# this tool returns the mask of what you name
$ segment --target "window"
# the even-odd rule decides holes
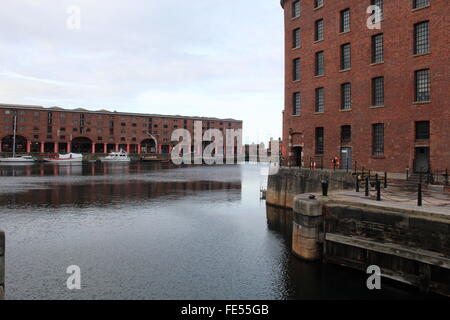
[[[301,28],[298,28],[293,31],[293,48],[299,48],[301,46],[300,29]]]
[[[323,19],[322,19],[315,21],[315,41],[319,41],[324,39],[324,23]]]
[[[293,60],[293,81],[296,81],[300,80],[300,75],[301,77],[300,71],[301,73],[300,64],[300,58],[297,58]]]
[[[324,112],[324,89],[322,86],[321,88],[317,88],[315,91],[315,111],[318,112]]]
[[[430,90],[429,71],[428,69],[425,69],[421,70],[415,71],[415,101],[418,102],[430,101]]]
[[[102,141],[104,139],[101,137],[97,137],[98,142],[99,141]]]
[[[413,9],[416,9],[428,6],[429,5],[429,1],[427,0],[413,0]]]
[[[376,19],[376,22],[378,22],[384,19],[384,14],[383,9],[384,5],[383,4],[383,0],[371,0],[371,5],[378,6],[380,9],[380,15],[379,19]]]
[[[372,36],[372,63],[378,63],[383,62],[384,58],[384,43],[383,34],[379,34]]]
[[[349,83],[343,83],[341,86],[341,109],[343,110],[347,110],[351,109],[351,84]]]
[[[314,0],[314,8],[318,8],[323,6],[323,0]]]
[[[292,5],[292,17],[295,18],[300,16],[301,12],[301,10],[300,1],[294,1]]]
[[[375,106],[383,106],[384,104],[384,78],[382,77],[377,77],[372,79],[372,105]]]
[[[372,154],[376,156],[383,155],[384,153],[384,124],[380,123],[376,124],[372,124]]]
[[[295,92],[293,95],[293,115],[300,115],[301,113],[301,97],[300,92]]]
[[[341,45],[341,70],[351,69],[351,50],[350,43],[345,44]]]
[[[315,75],[317,76],[324,75],[324,52],[322,51],[316,53],[315,62]]]
[[[340,32],[346,32],[350,31],[350,9],[344,9],[346,10],[342,10],[340,14]]]
[[[424,21],[426,22],[421,22],[414,25],[414,54],[421,54],[428,53],[429,51],[429,34],[428,21]]]
[[[316,154],[323,154],[324,152],[324,128],[322,127],[317,127],[315,130],[316,149]]]
[[[349,125],[345,125],[341,126],[341,142],[351,142],[351,126]]]
[[[430,125],[429,121],[419,121],[415,122],[415,139],[418,140],[428,140],[430,136]]]

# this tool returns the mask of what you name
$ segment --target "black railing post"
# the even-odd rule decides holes
[[[357,173],[356,176],[356,192],[359,192],[359,177]]]
[[[384,172],[384,188],[387,188],[388,187],[387,176],[387,172]]]
[[[409,180],[409,168],[406,168],[406,180]]]
[[[328,196],[328,181],[324,180],[322,182],[322,195],[324,196]]]
[[[370,178],[366,177],[365,182],[365,196],[368,197],[369,195],[369,179]]]
[[[418,186],[418,204],[416,205],[421,206],[422,206],[422,183],[419,183]]]
[[[377,201],[381,201],[381,185],[380,180],[377,179],[376,182],[377,197]]]
[[[346,170],[347,174],[349,170],[349,160],[350,159],[346,158]]]

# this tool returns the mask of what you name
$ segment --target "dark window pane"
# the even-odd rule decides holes
[[[343,125],[345,126],[341,126],[341,142],[351,142],[351,126],[349,125]]]
[[[350,31],[350,9],[346,9],[342,11],[341,10],[340,32],[345,32]]]
[[[315,0],[314,3],[314,7],[317,8],[323,6],[323,0]]]
[[[294,1],[292,5],[292,16],[293,18],[298,17],[300,16],[301,12],[301,10],[300,1]]]
[[[300,58],[297,58],[293,60],[293,80],[295,81],[300,80],[301,72],[300,66],[301,66],[300,62]]]
[[[301,44],[300,32],[300,28],[298,28],[293,31],[293,48],[299,48]]]
[[[349,69],[351,66],[351,48],[349,43],[348,43],[341,46],[341,68],[342,70]]]
[[[322,19],[315,21],[315,41],[323,40],[324,36],[324,23],[323,19]]]
[[[324,52],[322,51],[316,53],[316,59],[315,74],[318,75],[323,75],[324,73]]]
[[[415,126],[416,132],[416,140],[428,140],[430,135],[430,125],[429,121],[419,121],[415,123],[417,125]]]
[[[383,0],[371,0],[371,5],[374,5],[379,7],[380,9],[381,10],[379,19],[382,20],[384,18],[383,7],[384,7]]]
[[[419,70],[415,72],[415,101],[419,102],[428,101],[430,100],[430,89],[429,72],[428,68],[423,70]]]
[[[300,92],[295,92],[293,96],[293,115],[300,115],[301,113],[301,99]]]
[[[341,105],[341,109],[346,110],[352,109],[351,108],[351,84],[349,83],[343,83],[341,87],[341,95],[342,99],[340,100],[342,101]]]
[[[384,105],[384,78],[382,77],[379,77],[372,79],[372,105],[375,106],[380,106]]]
[[[323,87],[321,88],[317,88],[315,94],[316,92],[316,109],[315,107],[316,112],[324,112],[324,89]]]
[[[414,54],[419,54],[428,53],[429,51],[429,38],[428,21],[426,21],[414,25]]]
[[[320,127],[316,128],[316,150],[316,154],[323,154],[324,152],[324,129],[323,127]]]
[[[384,59],[384,45],[383,34],[379,34],[372,37],[372,63],[378,63],[383,61]]]
[[[413,3],[413,8],[415,9],[427,6],[429,5],[429,1],[427,0],[414,0]]]
[[[384,124],[373,124],[372,132],[373,136],[372,151],[373,155],[383,155],[384,153]]]

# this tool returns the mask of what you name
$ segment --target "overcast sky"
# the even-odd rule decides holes
[[[240,119],[244,121],[244,137],[247,143],[261,141],[281,135],[281,112],[283,108],[283,24],[282,11],[278,0],[69,0],[2,0],[0,14],[0,103],[31,104],[72,108],[82,107],[92,110],[103,109],[132,112],[220,117]],[[72,5],[80,8],[80,29],[68,29],[67,22],[76,27],[75,11],[67,11]]]

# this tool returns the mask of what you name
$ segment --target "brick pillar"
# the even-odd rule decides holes
[[[27,142],[27,153],[30,153],[31,151],[31,142]],[[1,153],[1,148],[0,151]]]
[[[69,141],[67,145],[67,153],[71,153],[71,142]]]
[[[41,142],[40,145],[40,152],[43,153],[44,153],[44,142]]]
[[[107,151],[107,145],[108,144],[104,143],[104,146],[103,153],[105,153],[106,155]]]
[[[55,142],[54,145],[54,153],[58,153],[59,149],[58,151],[59,147],[58,149],[58,143]]]
[[[92,143],[92,153],[95,154],[95,143]]]
[[[158,153],[161,154],[162,152],[162,145],[159,145],[158,148]]]
[[[130,144],[126,144],[126,152],[129,153],[130,153]]]
[[[119,150],[119,144],[115,144],[115,152],[118,152]]]
[[[142,145],[138,144],[138,154],[141,154],[141,146]]]

